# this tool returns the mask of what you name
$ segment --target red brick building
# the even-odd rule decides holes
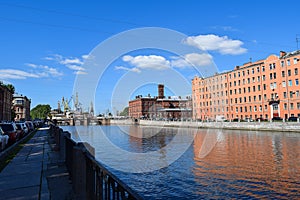
[[[12,101],[13,95],[11,91],[5,86],[0,84],[0,121],[4,120],[5,121],[10,121],[11,119],[11,115]]]
[[[231,71],[205,78],[195,77],[192,81],[193,114],[193,118],[204,120],[210,119],[214,120],[218,116],[224,116],[226,119],[231,120],[236,118],[241,119],[252,119],[261,118],[270,119],[277,116],[286,119],[291,116],[296,116],[300,117],[300,87],[299,83],[300,55],[300,50],[288,53],[281,51],[279,56],[271,55],[265,59],[254,62],[247,63],[241,66],[237,66]]]
[[[191,97],[180,98],[180,96],[176,97],[164,97],[164,85],[160,84],[158,86],[158,97],[152,97],[149,95],[144,97],[140,95],[133,100],[129,101],[129,116],[133,118],[142,118],[157,119],[161,118],[168,119],[179,119],[183,118],[186,119],[192,117],[192,102]]]

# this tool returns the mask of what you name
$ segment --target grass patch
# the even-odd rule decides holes
[[[31,138],[34,136],[37,131],[36,130],[34,131],[21,142],[12,149],[10,153],[9,151],[9,155],[8,155],[2,160],[0,160],[0,173],[9,163],[17,154]]]

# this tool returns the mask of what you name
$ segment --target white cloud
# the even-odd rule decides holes
[[[38,74],[26,72],[21,70],[11,69],[1,69],[0,72],[0,79],[18,79],[35,78],[40,78],[40,76]]]
[[[91,57],[88,55],[82,55],[81,58],[73,57],[65,57],[61,55],[57,54],[54,54],[54,55],[46,57],[44,59],[52,61],[55,61],[60,64],[63,65],[69,69],[73,70],[75,74],[86,74],[85,70],[86,70],[82,65],[84,64],[84,60],[88,59]]]
[[[139,73],[141,72],[141,70],[137,68],[128,68],[121,66],[116,66],[115,69],[118,70],[122,70],[134,72]]]
[[[173,59],[171,62],[173,67],[180,67],[178,68],[190,67],[194,66],[195,67],[208,66],[212,64],[213,62],[213,58],[210,54],[204,53],[200,54],[196,53],[190,53],[192,54],[187,54],[182,57],[173,57]]]
[[[140,70],[143,69],[147,69],[162,70],[170,68],[170,61],[166,60],[164,57],[155,55],[151,55],[147,56],[143,55],[133,57],[128,55],[124,56],[123,57],[123,61],[130,63],[131,65]]]
[[[209,35],[205,35],[191,36],[187,38],[184,41],[185,44],[199,48],[200,50],[209,51],[211,50],[220,52],[222,54],[228,54],[235,55],[242,54],[247,52],[247,49],[241,47],[243,44],[243,42],[239,40],[233,40],[229,38],[226,36],[221,37],[216,35],[210,34]]]
[[[60,64],[66,65],[70,64],[74,64],[81,65],[84,63],[78,58],[62,58],[64,59],[60,60]]]
[[[68,65],[65,67],[67,67],[72,70],[77,71],[83,71],[86,69],[82,67],[77,65]]]

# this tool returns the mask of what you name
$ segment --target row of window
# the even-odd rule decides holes
[[[207,81],[203,81],[199,82],[200,83],[198,84],[203,86],[205,84],[211,85],[209,84],[215,84],[215,79],[217,83],[218,81],[218,77],[214,78],[216,79],[212,78],[212,80],[209,79],[207,84]],[[270,73],[270,79],[276,79],[276,72],[272,73]],[[287,71],[288,76],[290,76],[292,75],[292,71],[293,70],[289,69]],[[295,68],[294,71],[294,75],[298,75],[298,68]],[[271,64],[270,65],[270,70],[272,65],[272,69],[275,69],[275,63]],[[282,77],[285,77],[285,71],[282,71]],[[262,79],[264,82],[265,78],[265,75],[262,75]],[[245,76],[245,72],[243,70],[242,72],[243,76]],[[252,74],[254,74],[254,68],[252,68]],[[247,72],[248,76],[250,73],[250,72],[248,69]],[[237,76],[240,77],[240,72],[237,72],[238,75]],[[264,66],[262,66],[262,70],[264,73]],[[237,73],[233,73],[234,77],[236,77],[236,74]],[[259,67],[257,67],[257,72],[259,72]],[[250,83],[250,78],[248,78],[248,83]],[[231,79],[231,74],[229,74],[229,78]],[[260,77],[258,77],[258,82],[260,81]],[[222,76],[221,75],[221,80],[223,80]],[[245,84],[245,82],[243,79],[243,83]],[[254,76],[253,79],[252,77],[253,81],[254,81]],[[224,77],[226,78],[226,74]],[[226,84],[225,87],[227,87]]]
[[[264,111],[268,111],[268,105],[263,105],[265,106],[259,105],[260,106],[253,105],[255,106],[245,106],[235,107],[235,111],[236,113],[251,112],[262,112],[264,106]],[[199,109],[200,113],[205,112],[223,112],[226,110],[226,112],[229,112],[229,107],[225,107],[227,108],[224,110],[224,108],[211,108]],[[290,103],[288,109],[288,104],[286,103],[283,104],[283,109],[286,110],[291,110],[295,109],[300,110],[300,102],[297,102],[296,104],[296,108],[294,107],[295,105],[294,103]],[[278,105],[274,106],[273,107],[274,110],[278,110]],[[233,107],[232,107],[231,108],[232,113],[234,109]]]

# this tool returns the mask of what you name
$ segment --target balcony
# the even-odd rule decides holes
[[[279,104],[280,103],[280,99],[278,98],[270,98],[272,99],[268,99],[269,105],[275,104]]]

